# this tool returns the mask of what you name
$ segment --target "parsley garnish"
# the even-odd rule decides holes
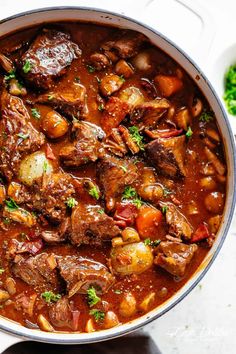
[[[90,195],[94,198],[98,200],[99,198],[99,192],[98,188],[94,185],[94,186],[90,188],[88,194],[89,192],[89,196]]]
[[[161,240],[152,240],[149,238],[148,238],[144,240],[144,243],[147,247],[147,245],[154,248],[158,246],[160,244]]]
[[[10,198],[7,200],[5,200],[5,203],[8,209],[12,211],[18,209],[19,207],[14,200],[15,199]]]
[[[236,115],[236,65],[232,65],[234,66],[230,66],[226,74],[225,79],[225,88],[224,101],[225,101],[228,112],[233,115]]]
[[[41,296],[47,303],[56,302],[61,298],[61,295],[59,294],[55,294],[51,291],[47,291],[43,293],[42,292]]]
[[[101,83],[101,79],[100,78],[96,76],[96,79],[99,85]]]
[[[120,166],[122,170],[126,173],[127,172],[127,168],[124,166]]]
[[[92,66],[91,65],[87,65],[87,69],[89,73],[91,73],[95,72],[95,68]]]
[[[25,140],[29,137],[29,133],[24,134],[22,133],[18,133],[17,136],[22,139]]]
[[[163,206],[161,209],[161,210],[164,215],[167,211],[168,210],[168,206]]]
[[[46,173],[48,169],[48,162],[46,161],[44,161],[43,166],[43,172]]]
[[[32,116],[36,119],[40,119],[41,116],[39,110],[36,108],[32,108],[31,111]]]
[[[4,217],[3,220],[3,222],[5,225],[9,225],[11,223],[11,219],[10,219],[6,217]]]
[[[210,112],[206,113],[208,112],[203,112],[199,118],[200,121],[208,123],[208,122],[213,120],[214,118]]]
[[[68,200],[64,203],[70,208],[71,208],[75,207],[78,203],[73,197],[72,197],[68,198]]]
[[[48,101],[53,100],[54,96],[55,95],[52,94],[48,95],[48,100],[50,100]]]
[[[139,132],[138,127],[134,126],[130,126],[132,127],[129,127],[129,131],[131,135],[132,140],[135,142],[140,149],[141,150],[143,151],[144,149],[143,137],[141,136]]]
[[[120,79],[124,84],[125,80],[125,79],[123,75],[122,76],[121,74]]]
[[[115,292],[113,293],[118,294],[122,294],[122,291],[118,289],[117,289],[113,291]]]
[[[0,267],[0,275],[1,275],[6,271],[4,269]]]
[[[101,104],[98,106],[98,109],[101,113],[104,109],[104,106],[105,105]]]
[[[8,80],[15,79],[16,78],[16,74],[14,70],[10,71],[7,76],[6,74],[4,77],[5,82],[6,81],[10,81]]]
[[[166,197],[171,194],[172,194],[172,191],[165,187],[163,189],[163,196]]]
[[[93,316],[94,316],[94,318],[96,322],[103,321],[105,317],[105,313],[102,311],[97,309],[94,309],[90,310],[89,314]]]
[[[22,68],[23,72],[26,74],[30,72],[32,68],[32,66],[29,60],[26,60],[25,63]]]
[[[190,138],[193,134],[193,132],[190,126],[189,125],[187,132],[186,133],[186,137]]]
[[[97,296],[96,291],[94,287],[90,287],[87,291],[87,298],[89,307],[93,307],[95,305],[102,300],[101,299],[101,298]]]
[[[131,199],[131,202],[136,205],[137,208],[140,208],[143,202],[142,202],[140,197],[138,195],[135,189],[136,188],[134,188],[130,186],[126,186],[122,195],[122,200],[123,200]]]
[[[104,209],[99,209],[97,212],[100,214],[104,214]]]

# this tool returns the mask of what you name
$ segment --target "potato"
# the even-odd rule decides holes
[[[118,325],[119,325],[119,320],[116,314],[112,311],[108,311],[105,315],[104,321],[103,324],[104,328],[107,329],[114,327]]]
[[[218,192],[210,192],[205,198],[205,205],[208,211],[215,213],[221,213],[224,205],[224,196],[222,193]]]
[[[118,97],[123,101],[130,105],[131,106],[135,106],[144,102],[144,97],[140,90],[134,86],[131,86],[121,91],[120,92]]]
[[[111,265],[115,273],[125,276],[126,275],[135,274],[139,274],[145,271],[152,266],[153,262],[153,255],[151,250],[149,246],[144,245],[144,243],[140,242],[138,243],[134,243],[112,248],[111,253]]]
[[[123,299],[120,304],[119,311],[120,315],[124,317],[129,317],[135,314],[136,310],[136,300],[132,293],[125,293]]]
[[[150,55],[149,53],[144,51],[136,55],[132,60],[132,62],[135,67],[136,68],[141,71],[149,71],[147,70],[151,69],[151,64]]]
[[[51,110],[53,111],[50,111],[43,117],[41,122],[41,126],[43,130],[47,136],[48,137],[52,139],[60,138],[61,137],[67,133],[69,126],[69,125],[65,118],[61,116],[58,112]]]
[[[44,173],[49,174],[53,171],[53,167],[49,161],[46,157],[44,152],[39,151],[29,155],[24,159],[22,161],[20,165],[18,179],[22,182],[27,185],[31,186],[37,178],[41,177]]]
[[[151,292],[151,293],[147,295],[144,299],[139,305],[139,309],[143,310],[141,311],[147,312],[150,308],[154,302],[155,298],[155,292]]]

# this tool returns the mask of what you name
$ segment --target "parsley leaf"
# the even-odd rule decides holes
[[[104,109],[104,106],[105,105],[101,104],[98,106],[98,109],[101,113]]]
[[[92,66],[91,65],[87,65],[87,69],[89,73],[91,73],[95,72],[95,68]]]
[[[10,198],[7,200],[5,200],[5,203],[8,209],[12,211],[18,209],[19,207],[14,200],[15,199]]]
[[[138,195],[135,189],[136,188],[134,188],[130,186],[126,186],[122,195],[122,200],[132,199],[131,200],[131,202],[136,205],[137,208],[139,208],[141,207],[143,203],[141,199]]]
[[[225,88],[224,101],[225,101],[228,112],[233,115],[236,115],[236,65],[232,65],[234,66],[230,66],[226,74],[225,79]]]
[[[97,211],[99,214],[103,214],[104,213],[104,209],[100,209]]]
[[[97,187],[98,186],[93,185],[95,186],[93,186],[90,188],[88,193],[94,198],[98,200],[99,198],[99,191]]]
[[[120,166],[122,170],[126,173],[127,172],[127,168],[124,166]]]
[[[6,271],[4,269],[0,267],[0,275],[1,275]]]
[[[208,122],[213,120],[214,119],[213,115],[209,112],[203,112],[199,118],[200,121],[208,123]]]
[[[168,210],[168,206],[163,206],[161,209],[161,210],[164,215],[167,211]]]
[[[78,204],[78,202],[72,197],[68,198],[68,200],[64,203],[70,208],[72,208]]]
[[[131,135],[132,140],[135,142],[140,149],[141,150],[143,151],[144,149],[143,137],[141,136],[139,132],[138,127],[134,126],[130,126],[132,127],[129,127],[129,132]]]
[[[89,307],[93,307],[95,305],[102,300],[101,299],[101,298],[97,296],[96,291],[94,287],[90,287],[87,291],[87,298]]]
[[[23,72],[26,74],[30,72],[32,68],[32,65],[29,60],[26,60],[22,68]]]
[[[123,75],[121,75],[119,76],[121,81],[124,83],[125,81],[125,79]]]
[[[46,173],[48,169],[48,162],[46,161],[44,161],[43,166],[43,172]]]
[[[41,116],[39,110],[36,108],[32,108],[31,111],[32,116],[36,119],[40,119]]]
[[[8,80],[15,79],[16,78],[16,74],[14,70],[12,70],[7,74],[9,75],[5,75],[4,78],[5,81],[10,81]]]
[[[29,133],[24,134],[22,133],[18,133],[17,136],[22,139],[25,140],[29,137]]]
[[[186,135],[187,138],[190,138],[193,134],[193,132],[190,126],[189,126],[187,131],[185,135]]]
[[[47,291],[43,293],[42,292],[41,296],[47,303],[56,302],[61,298],[61,295],[59,294],[55,294],[51,291]]]
[[[102,311],[97,309],[94,309],[90,310],[89,314],[93,316],[94,316],[94,318],[96,322],[103,321],[105,317],[105,313]]]
[[[152,240],[149,238],[148,238],[144,240],[144,243],[147,247],[147,245],[154,248],[158,246],[160,244],[161,240]]]

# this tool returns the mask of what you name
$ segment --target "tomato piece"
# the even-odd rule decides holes
[[[201,223],[203,224],[200,224],[192,236],[191,241],[192,243],[201,241],[202,240],[207,239],[210,235],[207,225],[205,223]]]
[[[157,234],[158,230],[158,227],[162,220],[162,215],[161,211],[151,206],[145,205],[144,205],[139,209],[139,213],[136,219],[136,225],[139,235],[143,238],[152,237],[152,236]]]

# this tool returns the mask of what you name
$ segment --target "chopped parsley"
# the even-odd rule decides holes
[[[168,210],[168,206],[163,206],[161,209],[162,213],[165,214],[166,214],[167,210]]]
[[[139,208],[141,207],[143,203],[141,199],[138,195],[135,189],[136,188],[134,188],[130,186],[126,186],[122,195],[122,200],[125,200],[130,199],[132,203],[136,205],[137,208]]]
[[[118,289],[114,290],[114,293],[120,295],[118,294],[122,294],[122,291]]]
[[[214,118],[211,112],[203,112],[199,118],[200,121],[208,123],[209,122],[213,120]]]
[[[124,166],[120,166],[122,170],[126,173],[127,172],[127,168]]]
[[[78,203],[73,197],[72,197],[68,198],[68,200],[64,203],[70,208],[71,208],[75,207]]]
[[[104,209],[99,209],[97,212],[100,214],[104,214]]]
[[[8,80],[15,79],[16,78],[16,74],[14,70],[12,70],[7,74],[9,75],[5,75],[4,78],[5,81],[10,81]]]
[[[125,79],[123,75],[122,76],[121,74],[120,79],[124,84],[125,80]]]
[[[75,77],[74,80],[75,82],[80,83],[80,78],[79,77]]]
[[[29,137],[29,133],[24,134],[22,133],[18,133],[17,136],[23,140],[25,140]]]
[[[26,60],[22,68],[23,72],[26,74],[30,72],[32,68],[32,65],[29,60]]]
[[[143,137],[141,136],[139,132],[138,127],[134,126],[130,126],[132,127],[129,127],[129,132],[133,141],[135,142],[140,149],[141,150],[143,151],[144,149]]]
[[[225,76],[225,90],[224,97],[223,97],[226,104],[227,109],[230,114],[235,115],[236,115],[236,65],[232,65],[234,66],[230,66]]]
[[[61,298],[61,295],[59,294],[55,294],[51,291],[47,291],[43,293],[42,292],[41,296],[47,303],[56,302]]]
[[[54,96],[55,95],[52,94],[48,95],[48,100],[50,100],[48,101],[53,100]]]
[[[160,244],[161,240],[152,240],[149,238],[148,238],[144,240],[144,243],[147,247],[147,245],[154,248],[158,246]]]
[[[99,85],[101,83],[101,79],[100,78],[96,76],[96,79]]]
[[[99,192],[98,187],[94,185],[95,186],[93,186],[90,188],[88,193],[94,198],[98,200],[99,198]]]
[[[41,116],[39,110],[36,108],[32,108],[31,111],[32,116],[36,119],[40,119]]]
[[[95,72],[95,68],[93,66],[89,65],[87,65],[87,69],[89,73],[94,73]]]
[[[10,198],[7,200],[5,200],[5,203],[8,209],[11,211],[18,209],[19,207],[15,201],[13,200],[15,199]]]
[[[46,173],[48,169],[48,162],[46,161],[44,161],[43,166],[43,172]]]
[[[101,299],[101,298],[97,296],[96,291],[94,287],[90,287],[87,291],[87,299],[89,307],[93,307],[95,305],[102,300]]]
[[[9,225],[11,223],[11,219],[6,217],[3,218],[3,222],[5,225]]]
[[[163,196],[166,197],[171,194],[172,194],[172,191],[165,187],[163,189]]]
[[[89,314],[93,316],[96,322],[103,321],[105,317],[105,312],[102,311],[97,309],[94,309],[90,310]]]
[[[1,275],[6,271],[4,269],[0,267],[0,275]]]
[[[104,109],[104,106],[105,105],[101,104],[98,106],[98,109],[101,113]]]
[[[193,132],[190,126],[189,125],[187,132],[186,133],[186,137],[190,138],[193,134]]]

